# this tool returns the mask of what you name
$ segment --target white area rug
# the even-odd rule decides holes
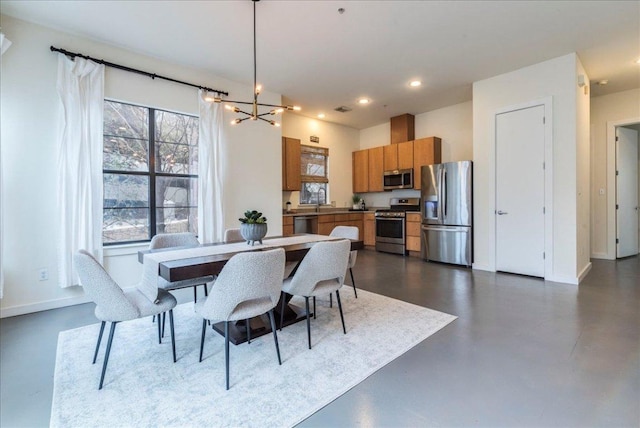
[[[269,334],[237,346],[230,345],[230,391],[225,390],[224,338],[208,328],[202,363],[197,363],[202,321],[194,312],[192,303],[179,305],[175,310],[177,363],[172,362],[168,320],[162,345],[157,344],[157,329],[150,318],[117,324],[103,390],[97,390],[108,333],[107,325],[96,365],[91,364],[100,324],[61,332],[58,340],[51,419],[52,427],[118,427],[122,426],[149,427],[165,426],[206,427],[229,426],[282,427],[295,425],[338,397],[382,367],[454,320],[454,316],[361,290],[356,300],[350,287],[344,287],[341,295],[348,334],[343,334],[337,307],[329,308],[328,301],[318,301],[317,319],[311,321],[312,349],[307,348],[306,325],[304,321],[285,328],[278,335],[283,364],[278,366],[273,337]],[[294,297],[293,302],[304,308],[304,301]]]

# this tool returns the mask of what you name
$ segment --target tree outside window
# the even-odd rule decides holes
[[[103,154],[104,206],[103,243],[108,244],[129,242],[146,241],[156,234],[189,231],[197,234],[197,201],[198,117],[105,100],[104,109],[104,133]]]
[[[301,145],[301,179],[302,183],[300,197],[300,204],[327,204],[328,198],[328,164],[329,150],[326,148]]]

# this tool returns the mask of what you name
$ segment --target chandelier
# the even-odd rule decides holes
[[[249,119],[256,121],[261,120],[279,128],[281,124],[270,118],[264,118],[267,116],[274,116],[280,114],[286,110],[293,111],[291,110],[299,111],[301,107],[288,105],[278,105],[259,103],[258,98],[262,88],[257,82],[256,47],[256,4],[259,0],[253,0],[253,38],[254,80],[254,93],[252,102],[245,101],[227,100],[217,96],[213,97],[207,97],[207,101],[213,101],[217,103],[225,103],[225,108],[235,113],[239,113],[245,116],[240,118],[233,119],[231,122],[232,125],[238,124]],[[251,112],[244,111],[239,107],[232,105],[237,104],[251,106]],[[270,110],[264,113],[259,113],[259,107],[268,107]]]

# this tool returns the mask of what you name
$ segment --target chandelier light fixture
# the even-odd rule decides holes
[[[227,110],[244,115],[246,117],[236,118],[231,121],[232,125],[238,124],[249,119],[256,121],[261,120],[279,128],[280,123],[270,118],[265,118],[265,116],[275,116],[282,113],[286,110],[293,111],[300,111],[301,107],[288,105],[278,105],[259,103],[258,98],[262,88],[257,82],[256,42],[256,4],[259,0],[253,0],[253,38],[254,80],[254,93],[252,102],[244,101],[228,100],[218,96],[207,97],[207,101],[213,101],[217,103],[224,103]],[[244,111],[239,107],[232,105],[237,104],[251,106],[251,112]],[[270,110],[264,113],[259,113],[259,107],[268,107]]]

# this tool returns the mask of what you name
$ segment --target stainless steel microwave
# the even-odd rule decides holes
[[[407,169],[388,171],[383,172],[383,186],[384,190],[403,189],[411,189],[414,187],[413,182],[413,168]]]

